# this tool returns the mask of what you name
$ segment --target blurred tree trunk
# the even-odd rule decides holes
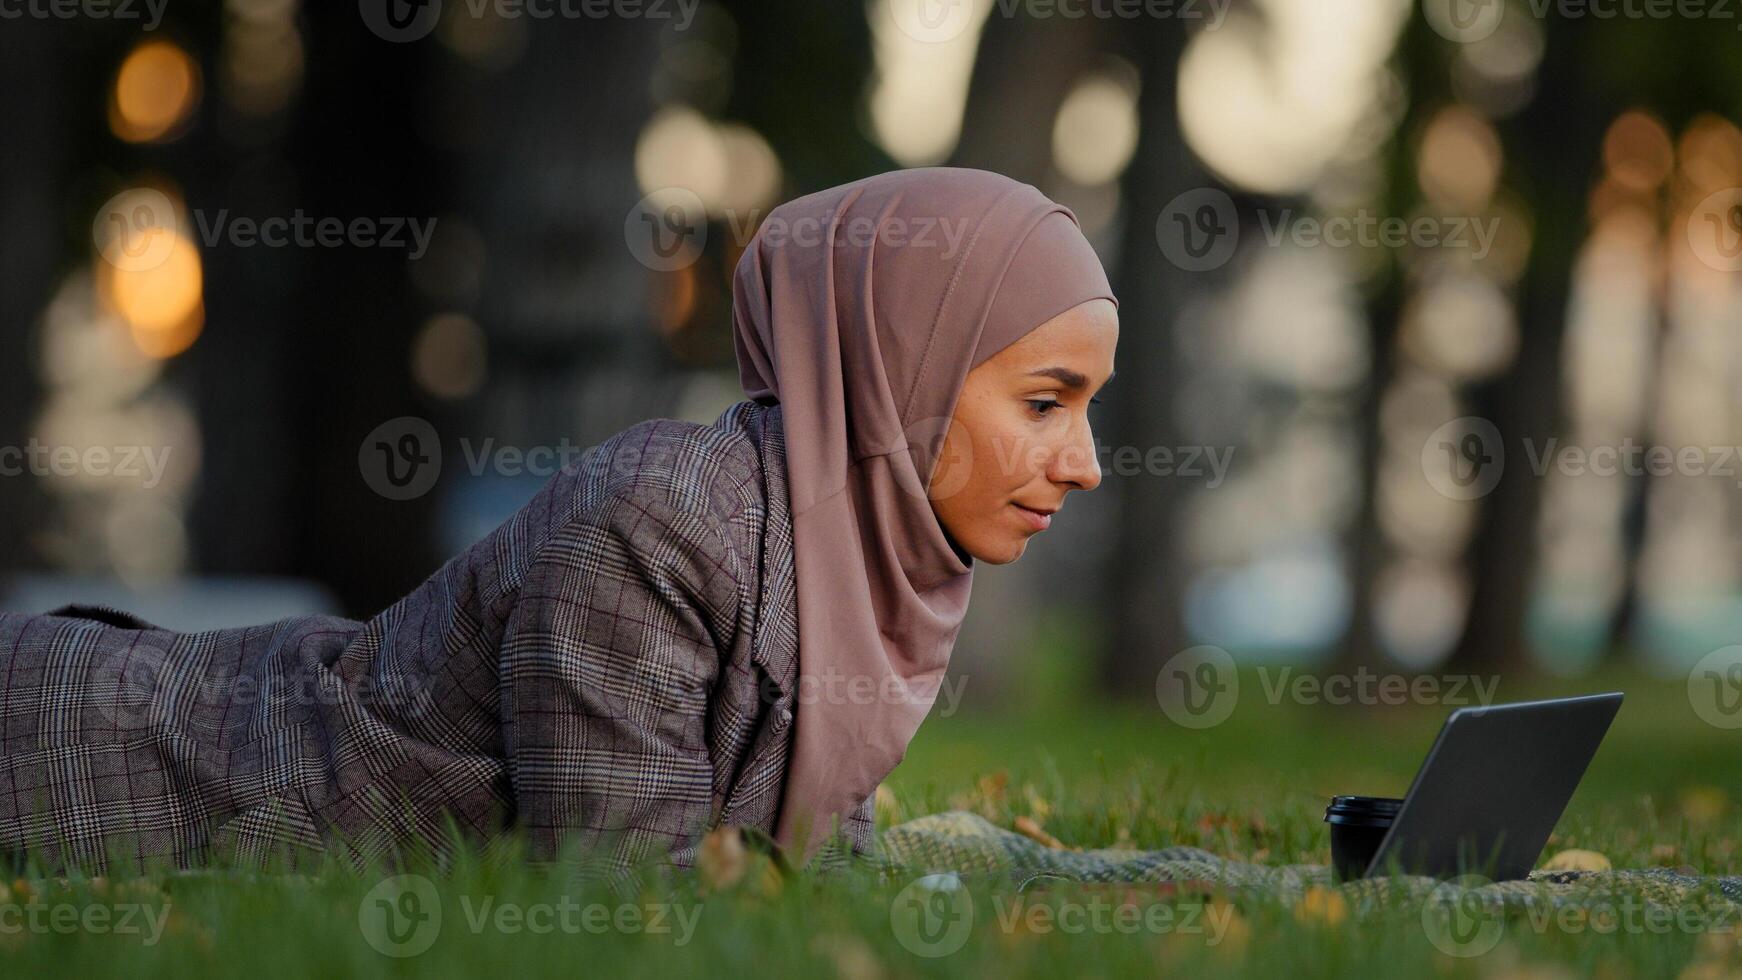
[[[1470,556],[1474,586],[1465,632],[1447,665],[1450,669],[1494,669],[1528,664],[1525,624],[1536,553],[1536,530],[1543,481],[1531,469],[1521,441],[1528,436],[1538,444],[1560,430],[1561,352],[1573,266],[1586,230],[1586,200],[1607,120],[1619,108],[1605,103],[1585,77],[1584,44],[1587,20],[1543,20],[1547,44],[1538,79],[1541,87],[1528,107],[1498,127],[1509,156],[1507,170],[1529,184],[1514,186],[1533,213],[1532,246],[1519,297],[1520,346],[1514,368],[1476,396],[1471,412],[1494,421],[1504,440],[1507,457],[1497,488],[1485,499]]]
[[[68,57],[60,41],[66,27],[41,18],[9,20],[0,32],[0,90],[9,93],[7,135],[0,143],[0,260],[0,335],[7,339],[0,356],[0,445],[25,445],[31,432],[40,352],[35,342],[40,316],[59,279],[66,233],[65,175],[69,173],[71,104],[86,85],[73,85],[73,76],[90,74],[79,60]],[[23,476],[0,476],[0,570],[11,571],[37,564],[29,544],[29,531],[39,526],[45,509],[37,480]],[[88,237],[77,240],[88,250]]]
[[[1176,324],[1190,297],[1215,273],[1186,273],[1162,257],[1154,230],[1157,218],[1174,198],[1207,182],[1186,147],[1177,114],[1177,73],[1185,36],[1180,20],[1142,17],[1122,28],[1123,52],[1140,70],[1139,144],[1121,185],[1125,227],[1114,284],[1121,305],[1120,375],[1108,404],[1110,423],[1106,438],[1115,445],[1178,446],[1181,439],[1172,408],[1177,386]],[[1108,693],[1152,699],[1157,672],[1166,659],[1187,645],[1181,608],[1187,568],[1177,529],[1181,484],[1167,477],[1110,478],[1101,490],[1117,496],[1117,530],[1107,567],[1101,619],[1111,624],[1099,675]]]
[[[705,112],[720,110],[724,117],[745,122],[764,136],[779,155],[788,197],[800,196],[894,168],[890,157],[869,137],[862,119],[866,82],[875,67],[865,3],[841,5],[800,0],[723,0],[721,5],[737,25],[731,41],[738,53],[724,86],[699,87],[683,95]],[[708,101],[717,96],[725,100],[722,107]]]
[[[174,363],[184,373],[200,425],[201,475],[188,517],[194,572],[216,575],[280,574],[294,570],[318,578],[326,570],[298,556],[307,528],[302,525],[318,474],[300,467],[299,427],[310,417],[299,409],[299,391],[310,383],[310,376],[284,370],[286,365],[332,352],[313,352],[310,325],[297,315],[312,274],[323,262],[300,248],[241,247],[217,242],[202,248],[207,323],[196,343]],[[299,175],[287,161],[290,124],[301,106],[295,96],[273,112],[242,112],[215,86],[208,90],[197,127],[168,147],[146,147],[150,160],[184,182],[188,207],[204,214],[259,220],[291,216],[298,207],[319,216],[299,194]],[[224,57],[219,17],[199,21],[198,47],[191,53],[213,64]],[[329,155],[318,165],[342,164]],[[306,179],[320,187],[320,177],[311,173]],[[403,538],[394,547],[410,547]]]
[[[1396,373],[1398,324],[1407,290],[1402,263],[1396,255],[1365,304],[1371,347],[1370,369],[1355,422],[1360,449],[1361,503],[1349,542],[1352,601],[1348,631],[1332,657],[1331,671],[1350,671],[1361,665],[1377,665],[1386,660],[1374,622],[1376,585],[1388,558],[1388,545],[1378,518],[1378,485],[1384,449],[1380,407]],[[1446,42],[1420,18],[1411,18],[1404,30],[1395,61],[1410,99],[1385,158],[1382,214],[1408,215],[1419,195],[1416,184],[1414,134],[1441,105],[1450,84],[1440,56]]]
[[[290,509],[279,517],[292,527],[291,571],[329,584],[350,616],[370,616],[412,589],[431,572],[436,559],[428,531],[434,494],[397,502],[373,493],[359,471],[359,447],[372,428],[398,416],[431,414],[416,394],[410,375],[410,345],[421,314],[412,292],[406,248],[298,248],[293,260],[299,285],[292,315],[295,336],[277,370],[294,379],[283,404],[259,411],[285,410],[295,420],[293,490],[282,498]],[[387,43],[359,28],[354,7],[309,5],[303,11],[308,50],[322,53],[308,72],[285,148],[296,181],[288,197],[309,217],[430,219],[435,216],[429,146],[421,129],[432,45]],[[230,410],[205,416],[206,425],[246,430],[256,410],[234,392]],[[247,455],[217,462],[221,466],[247,466]],[[229,525],[227,534],[248,534],[247,523]],[[244,320],[238,316],[229,326],[245,338]],[[235,446],[235,432],[213,436]],[[273,357],[270,347],[249,357]]]
[[[445,80],[442,105],[457,122],[443,139],[454,149],[453,219],[475,228],[483,253],[481,281],[471,306],[445,300],[477,318],[488,338],[491,368],[486,386],[465,409],[471,433],[516,446],[553,445],[566,438],[589,446],[643,419],[669,414],[676,401],[673,364],[649,308],[656,289],[673,287],[675,277],[656,276],[636,260],[624,238],[624,221],[642,195],[635,176],[634,147],[655,107],[645,94],[660,53],[660,27],[655,21],[610,18],[598,21],[541,23],[529,31],[525,51],[510,69],[488,76],[458,65]]]
[[[1075,81],[1101,59],[1104,47],[1117,38],[1102,27],[1105,21],[1086,18],[1044,21],[993,14],[986,22],[972,73],[960,139],[947,165],[991,170],[1046,190],[1052,176],[1052,122]]]

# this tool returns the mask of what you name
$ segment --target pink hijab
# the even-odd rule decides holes
[[[1030,186],[988,171],[927,167],[877,175],[790,201],[771,211],[735,268],[734,341],[743,385],[750,399],[782,405],[796,552],[799,616],[799,678],[794,739],[775,836],[784,849],[802,845],[801,861],[830,831],[830,817],[848,812],[870,795],[900,760],[935,699],[969,601],[973,559],[957,550],[935,516],[926,493],[967,372],[1051,318],[1092,299],[1115,299],[1100,263],[1071,212]]]

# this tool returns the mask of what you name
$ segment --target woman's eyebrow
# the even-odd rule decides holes
[[[1070,389],[1077,390],[1087,387],[1088,379],[1080,373],[1064,367],[1055,366],[1035,370],[1030,372],[1030,376],[1045,376],[1054,378]],[[1116,372],[1108,374],[1107,384],[1111,382]]]

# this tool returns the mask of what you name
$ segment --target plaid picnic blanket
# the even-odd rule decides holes
[[[1472,898],[1486,906],[1509,909],[1592,905],[1626,895],[1644,904],[1676,908],[1690,904],[1732,916],[1742,913],[1742,876],[1698,876],[1667,868],[1596,871],[1535,871],[1525,880],[1480,884],[1469,882],[1450,885],[1426,876],[1401,876],[1336,883],[1328,866],[1308,864],[1270,866],[1225,859],[1201,848],[1180,846],[1151,850],[1119,849],[1063,850],[999,827],[972,812],[953,811],[916,818],[887,830],[881,837],[883,866],[888,873],[915,875],[940,872],[1007,878],[1023,887],[1055,878],[1086,882],[1193,882],[1214,889],[1262,891],[1291,906],[1315,889],[1329,889],[1342,895],[1350,909]]]

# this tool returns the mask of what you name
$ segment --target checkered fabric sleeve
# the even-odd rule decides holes
[[[712,816],[714,771],[706,736],[710,696],[720,670],[721,654],[736,642],[739,601],[738,556],[704,515],[682,511],[651,493],[620,493],[605,499],[557,530],[528,570],[505,633],[500,672],[504,746],[520,826],[537,856],[551,858],[563,847],[577,848],[593,860],[621,869],[669,851],[704,831]]]

